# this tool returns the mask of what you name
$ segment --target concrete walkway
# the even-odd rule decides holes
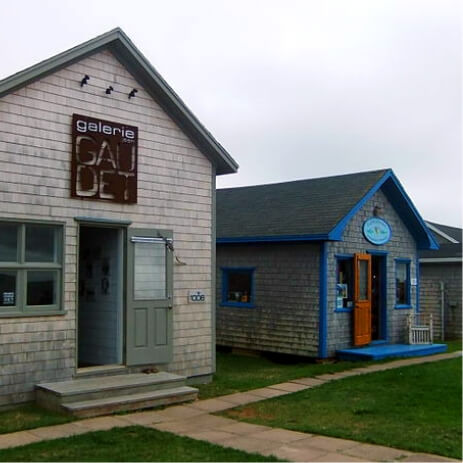
[[[38,428],[32,430],[0,435],[0,449],[22,445],[49,439],[55,439],[94,431],[134,425],[140,425],[249,452],[256,452],[266,456],[272,455],[286,460],[310,462],[390,461],[425,462],[458,461],[435,455],[418,453],[348,440],[292,431],[245,423],[210,414],[243,405],[319,386],[327,382],[353,376],[411,365],[438,361],[462,356],[460,351],[428,357],[405,359],[331,374],[299,379],[241,393],[237,393],[206,400],[201,400],[185,405],[171,407],[161,410],[131,413],[126,415],[97,417],[65,424]]]

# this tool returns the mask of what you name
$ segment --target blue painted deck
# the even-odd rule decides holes
[[[364,347],[353,348],[338,350],[335,355],[342,360],[354,361],[365,360],[378,360],[390,357],[410,357],[431,355],[447,351],[447,344],[421,344],[417,345],[399,344],[385,344],[381,345],[371,345]]]

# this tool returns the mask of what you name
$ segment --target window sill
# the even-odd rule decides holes
[[[396,304],[395,307],[395,309],[401,310],[402,309],[411,309],[413,308],[411,304]]]
[[[223,302],[219,305],[222,307],[228,307],[247,308],[255,308],[256,306],[255,304],[251,303],[230,302]]]
[[[349,313],[353,311],[353,308],[348,308],[342,307],[344,308],[335,308],[334,311],[336,313]]]
[[[25,311],[9,312],[2,312],[0,309],[0,318],[23,318],[27,317],[31,318],[32,317],[55,316],[59,316],[66,315],[68,311],[67,310],[45,311],[23,312]]]

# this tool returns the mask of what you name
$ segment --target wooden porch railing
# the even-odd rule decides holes
[[[433,323],[432,314],[427,315],[425,314],[413,313],[408,316],[409,344],[433,344]]]

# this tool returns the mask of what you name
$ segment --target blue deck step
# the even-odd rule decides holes
[[[410,357],[431,355],[447,351],[447,344],[422,344],[418,345],[398,344],[387,344],[385,345],[371,345],[363,347],[344,349],[336,351],[337,358],[349,361],[372,360],[378,360],[390,357]]]

